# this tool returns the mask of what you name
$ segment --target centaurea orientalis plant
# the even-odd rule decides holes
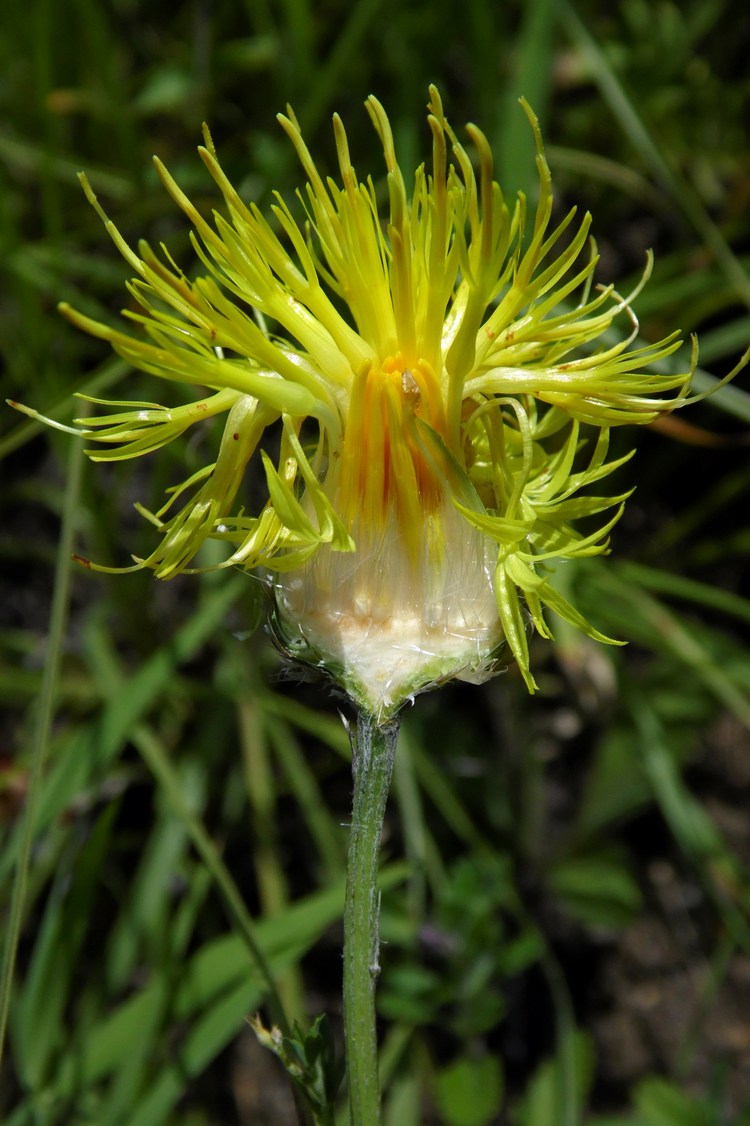
[[[510,205],[495,182],[489,142],[476,126],[466,126],[477,167],[445,118],[439,92],[431,87],[428,117],[433,159],[408,188],[398,164],[387,114],[373,96],[365,104],[385,155],[387,204],[372,179],[361,182],[352,166],[344,126],[334,117],[340,179],[322,178],[291,111],[279,118],[301,161],[308,183],[297,199],[304,221],[277,195],[269,219],[241,199],[223,172],[207,129],[200,155],[223,196],[227,211],[205,220],[157,159],[160,179],[193,226],[192,243],[205,272],[191,282],[168,253],[128,246],[82,177],[85,191],[135,275],[128,288],[140,311],[126,310],[136,334],[97,322],[63,304],[64,315],[143,371],[202,390],[194,400],[172,409],[149,402],[110,403],[111,411],[79,423],[93,460],[121,460],[154,451],[208,418],[226,417],[216,460],[173,489],[163,509],[147,515],[161,535],[152,554],[133,563],[163,578],[203,569],[199,551],[210,537],[227,545],[220,568],[237,567],[261,573],[271,592],[273,631],[289,655],[322,668],[347,691],[361,715],[352,739],[355,789],[345,922],[345,1015],[352,1122],[369,1126],[380,1120],[373,991],[378,969],[376,859],[402,704],[418,691],[450,679],[481,681],[513,657],[530,691],[535,691],[527,638],[529,625],[548,638],[547,609],[596,639],[608,642],[551,583],[555,564],[604,552],[627,495],[599,495],[597,484],[628,459],[606,460],[611,426],[647,422],[685,402],[691,373],[648,372],[682,344],[677,332],[654,345],[638,345],[632,298],[592,283],[597,261],[588,214],[578,221],[573,210],[554,226],[551,181],[535,117],[524,105],[536,140],[540,195],[532,217],[521,195]],[[267,496],[259,512],[246,511],[245,485],[259,453]],[[581,533],[574,524],[583,517],[600,517],[597,529]],[[619,316],[628,330],[613,344],[610,330]]]

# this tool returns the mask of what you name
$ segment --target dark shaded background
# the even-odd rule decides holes
[[[407,715],[383,858],[394,879],[383,900],[383,1063],[389,1124],[709,1126],[750,1122],[750,819],[750,653],[748,649],[748,382],[743,372],[735,395],[722,394],[650,432],[617,434],[621,449],[639,448],[622,481],[639,487],[613,537],[613,556],[564,573],[595,623],[631,643],[624,650],[602,649],[558,627],[556,644],[534,643],[541,694],[531,701],[513,669],[481,689],[455,688],[421,699]],[[257,583],[236,577],[228,593],[210,576],[157,584],[147,575],[98,576],[55,560],[62,517],[77,552],[119,565],[154,541],[132,502],[157,508],[162,491],[202,457],[189,443],[142,462],[82,470],[76,444],[7,410],[0,414],[0,562],[0,695],[5,706],[0,753],[3,904],[10,904],[12,865],[48,684],[55,710],[46,748],[0,1106],[7,1123],[287,1123],[292,1110],[282,1071],[243,1028],[242,1015],[262,1002],[248,975],[222,980],[230,920],[168,786],[153,779],[157,751],[174,766],[183,802],[203,823],[254,916],[277,921],[267,947],[280,952],[282,990],[292,1012],[306,1019],[326,1010],[340,1038],[339,912],[307,898],[338,886],[343,870],[350,783],[336,702],[322,686],[279,679],[278,660],[255,627],[261,614]],[[79,411],[70,392],[129,399],[172,395],[115,362],[56,315],[59,298],[106,318],[123,305],[126,270],[74,179],[81,167],[127,239],[163,240],[189,263],[186,226],[158,184],[149,159],[155,151],[201,207],[218,203],[194,149],[207,120],[225,168],[244,196],[267,206],[275,189],[289,197],[301,182],[294,154],[273,116],[291,102],[320,164],[334,170],[330,114],[343,115],[358,170],[383,175],[363,101],[373,91],[388,108],[405,170],[427,156],[426,85],[438,82],[453,125],[475,120],[492,140],[503,190],[534,192],[533,145],[516,99],[523,93],[541,118],[561,214],[573,203],[593,211],[603,281],[630,288],[653,247],[655,274],[636,306],[648,341],[677,328],[701,338],[701,367],[719,377],[731,369],[750,340],[749,20],[738,2],[505,3],[285,2],[163,4],[6,2],[0,34],[0,233],[3,273],[0,313],[4,393],[66,422]],[[572,1121],[560,1107],[566,1082],[579,1092]],[[59,676],[43,681],[44,662],[58,654]],[[59,591],[57,627],[49,628],[52,589]]]

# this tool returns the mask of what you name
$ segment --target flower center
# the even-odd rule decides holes
[[[445,493],[445,483],[433,453],[427,454],[418,428],[418,419],[445,437],[445,420],[440,389],[434,373],[423,360],[407,367],[402,354],[389,358],[378,367],[368,366],[357,377],[353,386],[342,446],[337,508],[358,545],[365,539],[377,539],[394,519],[405,541],[408,554],[415,557],[421,541],[425,518],[437,510]]]

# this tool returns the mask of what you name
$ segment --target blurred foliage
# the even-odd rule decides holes
[[[531,702],[513,670],[480,689],[457,687],[419,700],[406,716],[384,849],[381,1004],[386,1121],[392,1126],[575,1126],[716,1126],[750,1122],[750,821],[750,602],[747,598],[750,397],[746,372],[727,390],[639,439],[636,494],[613,538],[612,558],[560,573],[599,627],[632,643],[620,651],[600,649],[559,625],[556,644],[534,643],[542,695]],[[148,506],[199,457],[190,443],[149,462],[89,470],[75,444],[7,411],[0,413],[2,609],[0,613],[0,695],[6,708],[0,757],[0,884],[7,935],[21,925],[0,1108],[7,1125],[295,1122],[283,1074],[252,1056],[244,1018],[270,1002],[269,974],[290,1022],[306,1028],[325,1009],[339,1038],[340,927],[350,785],[346,736],[325,688],[279,680],[277,660],[257,628],[264,607],[254,578],[182,578],[162,586],[141,573],[113,579],[73,566],[71,550],[117,564],[145,550],[153,532],[131,510],[136,498]],[[274,114],[291,102],[314,151],[332,166],[331,112],[344,116],[356,165],[383,181],[362,101],[372,91],[387,105],[405,168],[427,155],[423,111],[428,81],[439,82],[453,123],[475,119],[493,140],[501,181],[509,193],[533,183],[532,146],[515,99],[525,93],[541,117],[560,204],[592,207],[603,279],[627,287],[653,246],[656,271],[637,307],[645,340],[679,327],[701,337],[701,363],[716,377],[728,372],[750,341],[749,23],[734,0],[490,3],[300,0],[157,4],[6,0],[0,48],[0,262],[4,392],[64,421],[80,411],[70,393],[152,398],[148,383],[56,317],[59,298],[106,318],[123,302],[123,265],[74,179],[81,167],[128,239],[166,240],[187,269],[192,261],[185,226],[156,181],[149,158],[156,151],[201,206],[217,203],[194,149],[207,120],[226,170],[244,195],[264,206],[275,189],[291,197],[301,178]],[[316,1027],[286,1041],[323,1090],[336,1088],[319,1063],[341,1053]],[[13,896],[15,862],[28,844],[31,861],[23,896]],[[23,806],[35,789],[33,834],[24,844]]]

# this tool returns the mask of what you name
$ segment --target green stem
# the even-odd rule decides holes
[[[381,833],[400,725],[395,719],[381,726],[371,716],[360,714],[351,735],[353,762],[354,796],[344,915],[344,1010],[351,1126],[377,1126],[381,1122],[375,1004],[375,987],[379,969],[379,896],[377,880]]]

